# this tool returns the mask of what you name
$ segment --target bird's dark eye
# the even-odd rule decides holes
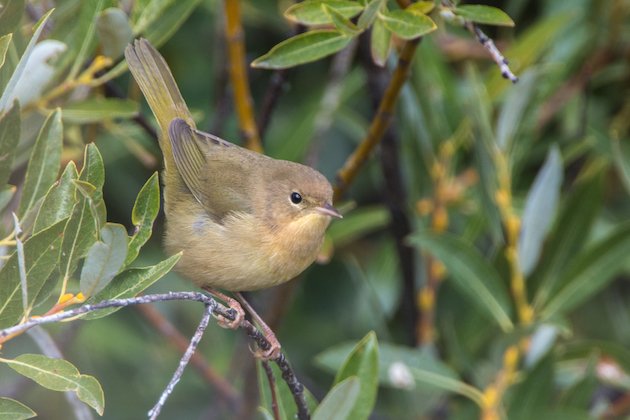
[[[295,204],[299,204],[302,200],[302,196],[297,192],[292,192],[290,196],[291,202]]]

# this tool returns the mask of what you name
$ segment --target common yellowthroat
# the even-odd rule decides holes
[[[332,205],[333,187],[319,171],[297,163],[275,159],[243,148],[197,129],[166,62],[147,40],[141,39],[126,47],[125,56],[130,70],[146,99],[160,126],[159,142],[164,158],[163,182],[166,223],[165,247],[169,253],[184,251],[176,269],[201,287],[238,292],[266,288],[288,281],[302,272],[315,260],[332,217],[342,217]]]

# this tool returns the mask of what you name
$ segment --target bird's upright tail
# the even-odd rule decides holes
[[[191,126],[196,127],[189,110],[183,99],[172,74],[165,60],[153,46],[145,39],[137,39],[125,49],[125,57],[129,68],[147,101],[160,126],[159,142],[163,153],[167,175],[171,170],[176,173],[172,150],[168,136],[169,124],[176,118],[184,119]]]

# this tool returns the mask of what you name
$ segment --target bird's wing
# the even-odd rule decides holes
[[[184,181],[195,197],[203,206],[209,214],[215,217],[219,221],[227,214],[234,211],[252,213],[252,190],[255,186],[255,173],[258,169],[258,161],[265,158],[264,156],[247,150],[217,137],[192,128],[185,121],[175,119],[171,124],[170,135],[174,158],[178,169]]]

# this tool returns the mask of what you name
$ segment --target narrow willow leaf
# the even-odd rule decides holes
[[[602,205],[602,201],[604,174],[602,170],[599,171],[581,179],[563,204],[561,211],[556,219],[556,224],[545,247],[543,258],[530,282],[539,287],[534,300],[535,308],[541,308],[562,286],[559,281],[566,268],[567,264],[581,251],[585,239],[589,234]]]
[[[323,4],[336,10],[340,14],[347,19],[351,18],[359,14],[364,9],[361,5],[355,1],[341,0],[305,0],[305,1],[297,3],[288,8],[284,13],[285,18],[295,22],[307,25],[319,25],[332,23],[331,17],[321,9]]]
[[[84,296],[90,297],[99,292],[106,287],[123,266],[127,253],[127,235],[125,227],[119,224],[107,223],[100,231],[100,240],[94,243],[91,247],[88,252],[82,268],[80,280],[80,289]]]
[[[435,1],[420,0],[410,4],[405,10],[414,13],[419,14],[423,14],[425,15],[430,13],[435,7]]]
[[[384,11],[379,14],[379,19],[384,23],[385,27],[401,39],[409,40],[414,39],[427,34],[438,28],[428,16],[410,12],[403,10],[394,10],[392,11]]]
[[[388,225],[390,220],[389,212],[382,206],[372,206],[358,209],[344,216],[343,223],[336,223],[332,224],[328,231],[328,236],[337,247],[342,246],[370,233],[382,228]]]
[[[563,166],[561,156],[557,147],[553,147],[550,151],[544,164],[537,175],[531,188],[527,195],[517,247],[519,261],[521,270],[524,276],[529,276],[535,268],[541,254],[544,240],[555,216],[563,177]]]
[[[156,2],[151,3],[164,3],[164,8],[160,14],[151,23],[145,30],[141,31],[134,27],[134,34],[143,33],[145,38],[149,40],[154,46],[158,47],[171,37],[181,26],[187,19],[193,11],[199,4],[202,0],[176,0],[178,1]]]
[[[574,256],[573,262],[561,276],[559,282],[562,286],[558,292],[553,295],[542,311],[543,318],[549,319],[557,315],[566,313],[584,302],[607,285],[627,264],[627,258],[630,253],[630,223],[623,223],[604,239],[580,254]]]
[[[85,150],[83,162],[84,162],[82,170],[81,170],[79,179],[90,183],[99,190],[103,187],[105,177],[104,166],[102,157],[95,144],[90,143]]]
[[[627,193],[630,193],[630,148],[625,144],[628,142],[622,142],[617,139],[612,139],[611,143],[613,151],[613,157],[616,169],[620,179],[625,187]]]
[[[0,109],[0,185],[7,184],[11,171],[20,135],[20,129],[21,123],[19,102],[15,102],[9,111],[3,115]]]
[[[12,101],[11,100],[14,96],[14,89],[24,72],[27,62],[44,27],[46,22],[54,10],[52,9],[43,15],[34,27],[34,33],[29,42],[25,50],[7,84],[0,98],[0,115],[11,106]]]
[[[31,379],[46,388],[56,391],[71,391],[76,392],[79,399],[89,405],[96,410],[99,415],[103,415],[104,403],[104,397],[102,389],[97,380],[92,376],[80,374],[76,367],[66,360],[50,358],[44,355],[32,354],[23,354],[13,359],[2,359],[3,362],[19,373]]]
[[[73,274],[77,266],[79,260],[85,256],[91,246],[98,239],[97,223],[90,208],[90,205],[87,199],[81,198],[75,203],[70,217],[66,225],[64,232],[59,268],[61,274],[65,280],[69,279]]]
[[[8,48],[11,43],[12,38],[12,34],[11,33],[1,36],[0,39],[0,69],[3,66],[6,58],[6,54],[8,50]]]
[[[74,161],[69,161],[58,182],[50,188],[45,197],[39,212],[38,213],[34,225],[33,232],[36,233],[61,220],[70,217],[73,208],[76,201],[76,188],[74,181],[78,179],[78,173]]]
[[[376,20],[372,27],[370,45],[371,56],[375,64],[382,67],[386,65],[391,49],[391,33],[385,26],[381,20]]]
[[[21,420],[33,418],[37,415],[35,412],[25,405],[15,400],[8,398],[0,397],[0,420]]]
[[[135,230],[129,242],[128,251],[125,263],[127,265],[134,261],[138,255],[141,248],[151,236],[153,224],[159,211],[160,200],[159,199],[159,181],[158,174],[154,173],[145,184],[142,188],[137,197],[132,212],[132,222],[135,226]]]
[[[56,179],[60,169],[60,161],[62,149],[63,131],[63,127],[61,121],[61,111],[58,109],[50,114],[44,123],[37,138],[30,157],[25,178],[21,201],[19,206],[18,215],[23,216],[27,210],[31,208],[35,202],[44,196]]]
[[[16,191],[16,187],[11,185],[5,185],[4,187],[0,188],[0,211],[4,210],[5,206],[6,207],[13,197]]]
[[[98,302],[111,299],[119,299],[133,297],[140,293],[157,281],[170,271],[178,261],[181,256],[181,253],[172,256],[151,267],[129,269],[120,274],[104,289],[99,293],[90,299],[90,303]],[[113,308],[87,314],[82,318],[86,319],[95,319],[100,318],[118,310],[120,308]]]
[[[288,39],[274,46],[269,52],[253,61],[251,65],[256,68],[275,69],[280,69],[287,68],[317,60],[339,51],[348,45],[353,38],[346,36],[338,31],[328,30],[313,30]]]
[[[129,23],[127,14],[122,10],[115,7],[104,9],[97,17],[96,28],[97,34],[105,56],[115,59],[119,58],[123,53],[126,46],[133,39],[133,32]]]
[[[359,35],[362,31],[352,22],[335,9],[331,7],[326,4],[322,4],[322,8],[327,15],[329,15],[331,21],[337,30],[347,36],[354,36]]]
[[[538,81],[538,75],[536,71],[528,70],[519,76],[519,83],[509,90],[505,101],[500,111],[497,122],[496,133],[496,140],[498,145],[501,150],[505,151],[509,150],[514,136],[522,121],[523,114],[535,91],[535,86]]]
[[[24,259],[26,271],[28,304],[31,307],[46,280],[55,268],[59,259],[59,252],[65,224],[65,219],[31,237],[24,244]],[[20,320],[24,314],[17,254],[15,251],[6,262],[0,272],[0,322],[0,328],[12,326]]]
[[[25,9],[25,0],[11,0],[9,1],[4,1],[0,10],[0,35],[12,33],[16,31],[20,24],[23,13]]]
[[[75,180],[74,184],[77,188],[77,190],[84,198],[87,202],[91,213],[96,223],[96,228],[99,232],[101,228],[105,223],[106,219],[106,207],[102,195],[102,191],[98,189],[90,183],[82,180]]]
[[[423,250],[431,254],[441,261],[446,267],[451,276],[454,285],[462,292],[485,314],[496,321],[504,331],[510,331],[513,327],[510,317],[511,309],[511,302],[506,288],[497,272],[472,245],[450,234],[436,234],[429,232],[419,232],[411,237],[412,243],[421,246]]]
[[[347,378],[355,376],[360,379],[360,391],[353,409],[348,416],[353,419],[367,419],[371,413],[375,403],[378,386],[379,360],[377,339],[376,334],[372,331],[366,335],[363,339],[358,342],[337,373],[334,383],[339,383]]]
[[[331,419],[340,420],[351,419],[350,414],[355,407],[357,402],[360,390],[360,379],[354,375],[335,385],[324,398],[313,414],[313,420],[327,420]]]
[[[377,14],[382,8],[384,4],[384,0],[370,0],[366,5],[358,20],[358,27],[362,30],[366,29],[372,25],[376,20]]]
[[[506,13],[499,9],[494,7],[483,5],[462,5],[452,10],[455,14],[465,19],[476,23],[500,26],[507,26],[512,27],[515,25],[512,19]]]
[[[72,33],[72,39],[68,44],[69,50],[64,59],[72,61],[72,66],[66,80],[71,80],[77,77],[82,67],[92,53],[95,44],[94,41],[95,31],[98,14],[103,7],[104,0],[94,0],[87,2],[82,2],[77,21],[77,24]]]
[[[70,103],[63,106],[63,121],[79,124],[91,123],[109,119],[120,118],[131,118],[138,114],[138,102],[126,99],[106,98],[91,98],[81,102]]]

